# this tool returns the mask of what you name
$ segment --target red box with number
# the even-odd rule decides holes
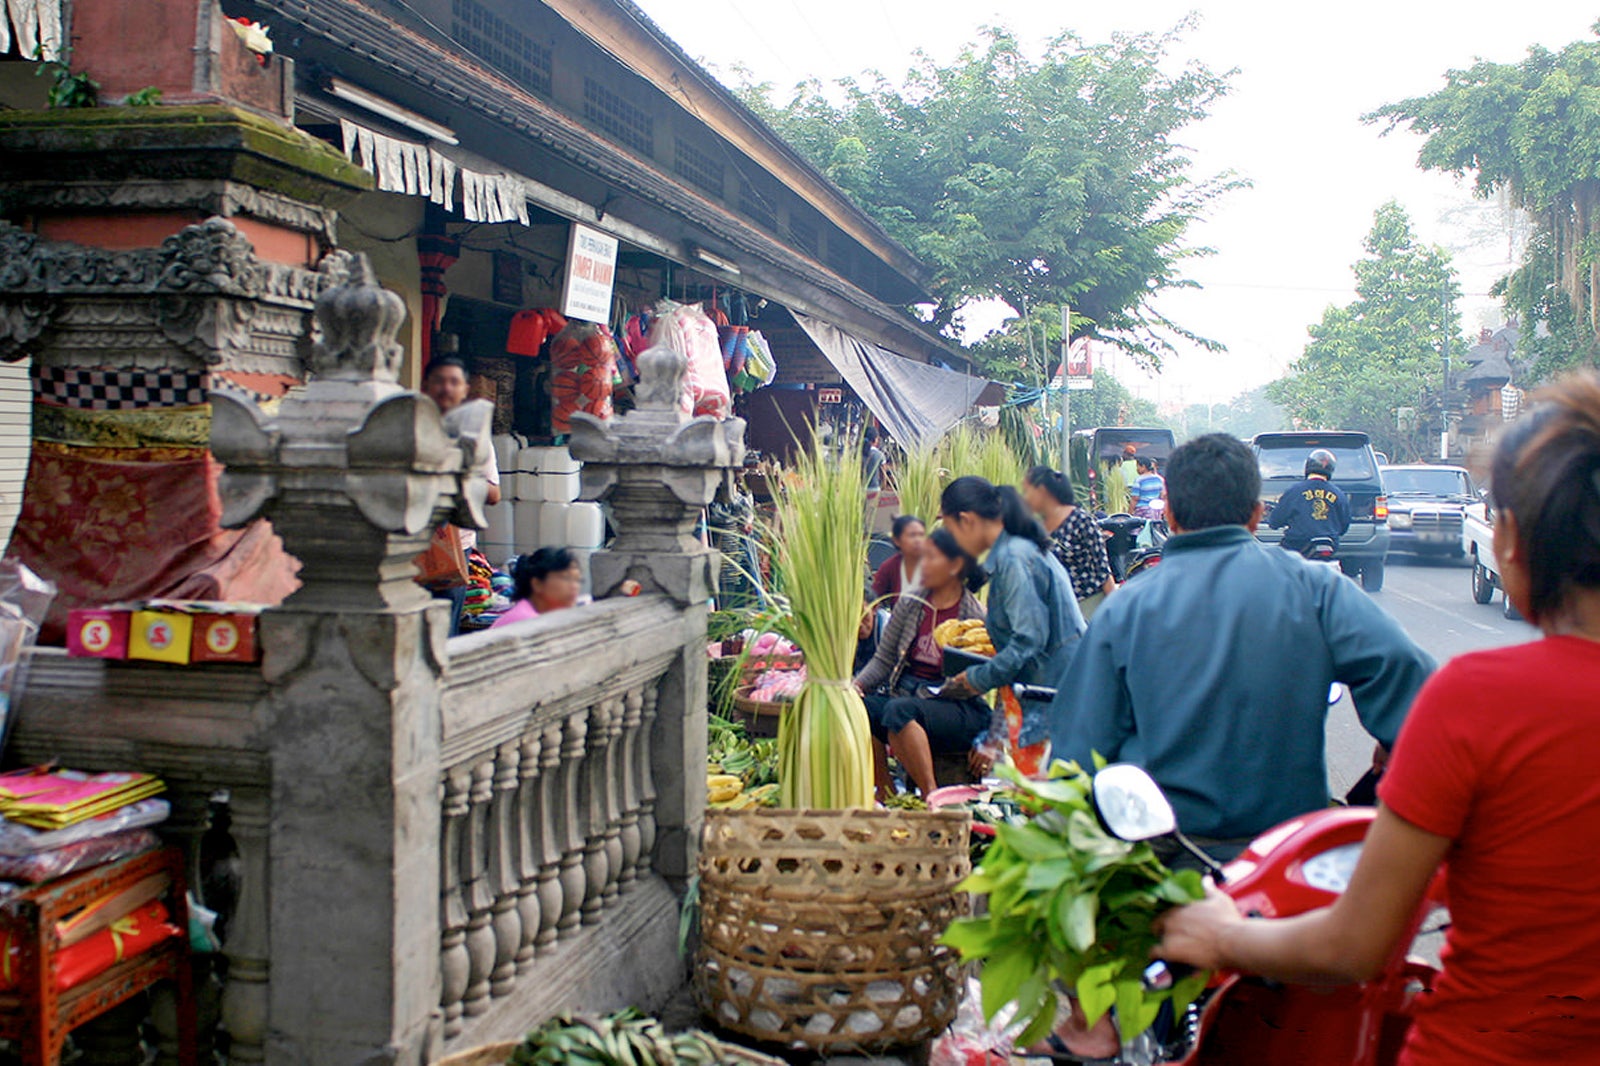
[[[131,611],[117,608],[81,608],[70,611],[67,630],[67,647],[69,655],[79,657],[94,657],[117,660],[126,659],[128,652]]]
[[[201,612],[195,613],[190,662],[256,662],[260,654],[257,639],[257,616],[254,612],[234,612],[216,614]]]

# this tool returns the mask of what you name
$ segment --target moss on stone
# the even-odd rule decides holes
[[[0,112],[0,178],[6,180],[36,180],[45,175],[70,181],[73,176],[103,178],[159,171],[162,176],[233,179],[309,202],[321,202],[373,187],[371,176],[331,146],[291,126],[242,109],[220,105],[133,107]],[[169,160],[158,166],[155,159],[168,154]]]

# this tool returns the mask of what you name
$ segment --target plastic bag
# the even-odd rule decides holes
[[[1048,1062],[1048,1059],[1013,1058],[1016,1028],[1010,1025],[1015,1007],[1009,1005],[1001,1009],[991,1024],[985,1022],[981,1005],[981,987],[977,978],[969,978],[954,1023],[933,1043],[928,1066],[1007,1066],[1020,1062]]]
[[[24,856],[0,856],[0,879],[34,883],[54,879],[89,867],[120,860],[159,847],[161,841],[149,828],[127,830]]]
[[[108,814],[58,830],[41,830],[6,820],[0,820],[0,856],[24,856],[61,847],[91,838],[104,836],[124,830],[151,826],[165,821],[170,813],[170,802],[152,797],[120,808]]]
[[[719,420],[726,419],[731,409],[731,392],[719,342],[717,328],[710,318],[698,307],[664,302],[651,329],[649,343],[651,347],[664,346],[685,355],[687,366],[679,407],[690,416],[711,415]]]
[[[618,349],[608,330],[604,326],[575,321],[550,341],[552,414],[551,424],[552,434],[569,434],[571,416],[579,410],[605,420],[612,416],[612,390],[617,378]]]
[[[36,641],[40,626],[56,594],[56,587],[14,558],[0,559],[0,751],[2,751],[12,723],[11,710],[15,696],[21,691],[30,658],[29,654]]]

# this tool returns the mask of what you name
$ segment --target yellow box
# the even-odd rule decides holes
[[[185,664],[190,663],[193,628],[193,617],[182,613],[158,610],[140,610],[133,613],[129,636],[128,659]]]

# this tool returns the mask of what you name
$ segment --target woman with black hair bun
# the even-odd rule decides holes
[[[894,519],[891,532],[891,541],[898,550],[877,569],[872,582],[873,599],[881,602],[882,607],[892,610],[902,591],[915,585],[926,534],[925,523],[915,515],[903,514]]]
[[[930,689],[943,681],[942,651],[932,635],[939,624],[954,619],[983,619],[986,613],[974,594],[988,580],[983,568],[963,549],[948,530],[938,528],[929,535],[921,553],[920,583],[907,588],[900,596],[871,661],[857,675],[854,682],[863,695],[874,740],[876,778],[880,797],[885,797],[889,785],[885,744],[891,748],[923,795],[938,787],[932,756],[971,751],[975,740],[1004,727],[1003,713],[999,720],[983,701],[973,698],[950,699],[931,695]]]
[[[1020,683],[1054,689],[1066,672],[1085,624],[1067,574],[1051,553],[1051,540],[1012,486],[996,486],[981,477],[963,476],[946,487],[941,498],[942,522],[965,551],[978,559],[988,552],[987,565],[991,575],[987,628],[997,652],[991,660],[962,672],[944,685],[944,694],[958,699]],[[1022,749],[1041,745],[1050,736],[1049,703],[1039,699],[1015,702],[1021,722],[1013,756],[1015,762]],[[1015,699],[1008,690],[997,703]]]
[[[582,574],[577,558],[569,549],[548,546],[518,557],[513,565],[514,603],[490,628],[496,628],[536,617],[550,611],[572,607],[579,601],[582,583]]]
[[[1092,514],[1077,504],[1075,490],[1069,479],[1049,466],[1039,465],[1029,470],[1024,479],[1022,495],[1029,508],[1038,516],[1051,537],[1051,552],[1067,572],[1084,618],[1089,620],[1108,594],[1116,589],[1102,530]]]

